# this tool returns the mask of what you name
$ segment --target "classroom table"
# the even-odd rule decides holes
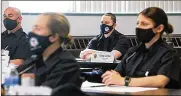
[[[91,96],[112,96],[129,95],[181,95],[181,89],[170,89],[162,88],[146,87],[133,87],[125,86],[113,85],[107,86],[102,83],[97,83],[86,81],[82,83],[81,90],[85,93]]]
[[[81,68],[102,68],[107,70],[109,69],[113,69],[122,61],[116,60],[116,61],[112,63],[100,62],[91,62],[87,60],[83,60],[78,58],[76,58],[77,62],[79,63]]]
[[[96,92],[84,92],[87,94],[91,96],[120,96],[131,95],[135,96],[134,95],[138,96],[141,95],[157,95],[155,96],[161,95],[165,95],[163,96],[168,95],[181,95],[181,89],[159,89],[155,90],[151,90],[139,92],[122,92],[118,93],[112,92],[106,92],[102,93]]]

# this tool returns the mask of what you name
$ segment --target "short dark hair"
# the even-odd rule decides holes
[[[165,30],[166,34],[167,32],[168,34],[173,32],[173,26],[172,25],[168,23],[168,18],[165,12],[163,12],[165,11],[160,8],[156,7],[149,7],[145,9],[141,12],[138,14],[141,14],[153,20],[155,23],[156,24],[155,27],[160,26],[158,25],[163,24],[164,26],[164,30],[163,28],[162,34]]]
[[[113,19],[113,23],[116,23],[116,18],[115,14],[111,13],[106,13],[103,15],[108,16],[112,17],[111,18],[112,21]]]

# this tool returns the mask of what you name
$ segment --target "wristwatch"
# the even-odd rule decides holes
[[[128,76],[125,76],[125,86],[129,86],[129,84],[131,80],[132,79]]]

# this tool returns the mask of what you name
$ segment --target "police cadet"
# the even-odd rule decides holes
[[[80,76],[79,67],[74,58],[71,54],[67,52],[62,49],[63,45],[69,44],[71,41],[71,39],[69,35],[70,27],[69,22],[66,17],[62,14],[56,13],[41,13],[35,22],[34,26],[33,27],[32,32],[29,33],[29,40],[33,56],[36,55],[37,57],[33,63],[30,67],[22,69],[23,68],[20,68],[27,64],[25,64],[17,68],[20,74],[23,72],[28,73],[34,73],[35,75],[35,80],[36,84],[34,85],[40,86],[40,85],[44,86],[48,86],[52,88],[55,88],[61,85],[69,83],[74,84],[80,87],[81,83],[79,77]]]
[[[27,36],[25,32],[23,30],[21,24],[22,18],[20,10],[16,8],[12,7],[7,7],[9,8],[5,9],[4,13],[3,17],[4,16],[3,22],[4,26],[7,29],[0,35],[2,36],[1,41],[1,48],[4,50],[8,51],[9,54],[6,54],[10,56],[10,63],[12,63],[18,65],[23,64],[24,60],[29,58],[31,55],[30,48]]]
[[[91,50],[87,50],[87,49],[91,49],[95,50],[104,51],[113,52],[116,59],[121,59],[121,57],[125,54],[128,49],[130,45],[129,44],[129,39],[127,38],[122,34],[115,29],[116,25],[116,18],[114,14],[110,13],[107,13],[103,15],[101,19],[101,23],[100,27],[101,33],[92,39],[89,43],[87,47],[81,54],[82,54],[81,58],[86,56],[83,56],[90,53],[92,53],[92,51]]]
[[[119,59],[119,61],[126,52],[130,46],[129,41],[129,39],[115,29],[116,25],[116,18],[114,14],[110,13],[107,13],[103,15],[101,19],[101,23],[100,27],[101,33],[92,39],[89,43],[86,49],[80,53],[80,57],[83,59],[89,59],[90,55],[95,51],[93,50],[104,51],[113,52],[114,54],[115,59]],[[102,73],[108,68],[105,68],[105,70],[99,69],[94,70],[91,72],[82,72],[81,75],[82,76],[87,80],[93,82],[101,82],[101,77]]]
[[[137,19],[136,36],[138,40],[142,42],[141,44],[130,49],[128,51],[123,58],[121,63],[117,66],[115,70],[108,71],[103,74],[102,77],[102,82],[107,85],[115,84],[115,85],[136,86],[148,87],[169,88],[179,88],[179,75],[180,69],[179,58],[177,52],[170,46],[164,41],[163,41],[161,37],[164,31],[168,34],[173,32],[173,26],[168,23],[168,19],[166,14],[161,8],[153,7],[149,7],[144,10],[140,13],[139,14]]]

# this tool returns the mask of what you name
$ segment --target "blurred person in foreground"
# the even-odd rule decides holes
[[[27,60],[24,65],[20,66],[17,68],[20,73],[20,74],[25,73],[34,73],[35,75],[36,86],[48,86],[52,88],[55,88],[61,85],[68,84],[73,84],[79,87],[81,86],[81,81],[79,77],[80,76],[79,67],[74,57],[68,52],[64,51],[62,47],[67,44],[71,43],[71,37],[68,35],[70,30],[70,27],[68,19],[62,14],[56,13],[43,13],[38,16],[38,17],[32,29],[32,32],[29,33],[29,41],[33,55],[30,61]],[[31,66],[27,66],[30,64]]]

